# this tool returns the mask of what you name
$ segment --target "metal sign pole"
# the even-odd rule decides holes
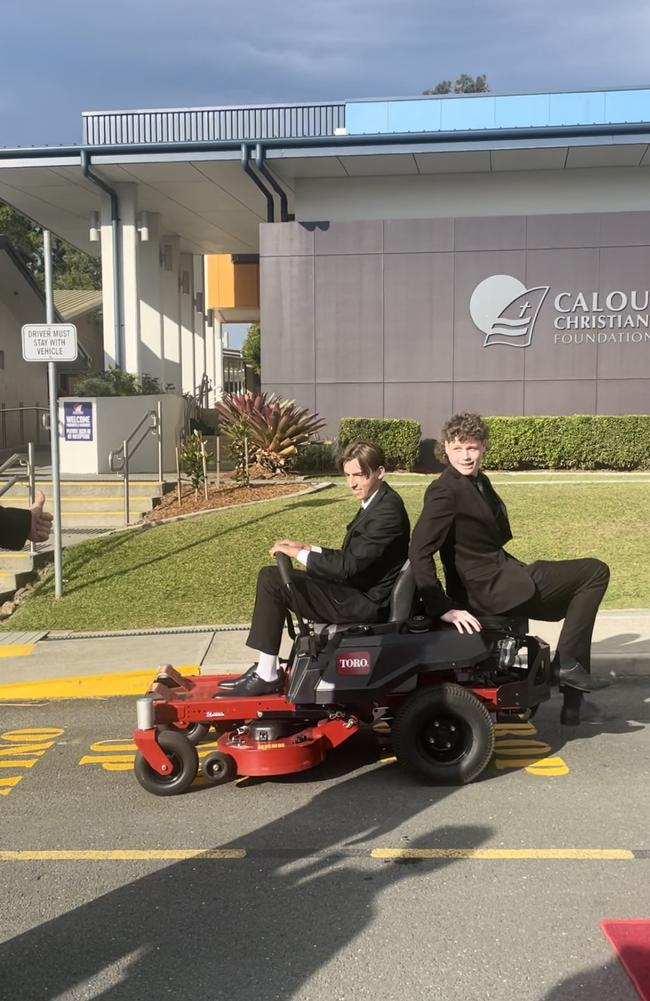
[[[55,587],[55,598],[61,598],[63,593],[60,484],[58,426],[58,413],[56,363],[48,360],[48,378],[51,454],[53,506],[54,546]],[[46,307],[46,321],[49,325],[54,323],[51,252],[51,235],[49,230],[43,230],[44,264]]]

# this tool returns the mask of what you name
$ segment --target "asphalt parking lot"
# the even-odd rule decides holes
[[[22,1001],[109,998],[113,1001],[154,997],[250,999],[440,998],[449,1001],[488,998],[525,1001],[600,998],[631,1001],[636,995],[598,926],[602,918],[648,918],[650,909],[650,804],[646,786],[650,753],[650,681],[640,679],[621,682],[598,696],[608,722],[571,730],[558,726],[559,701],[544,705],[532,723],[501,726],[495,756],[483,778],[468,787],[450,789],[421,786],[396,764],[372,733],[360,734],[312,772],[272,780],[245,779],[217,788],[197,782],[187,795],[167,799],[151,796],[137,784],[132,772],[133,699],[55,701],[4,706],[0,745],[1,855],[5,888],[0,950],[0,997]]]

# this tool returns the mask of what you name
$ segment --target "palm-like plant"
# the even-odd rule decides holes
[[[231,451],[239,469],[243,469],[245,463],[244,455],[247,439],[249,458],[271,472],[288,471],[292,467],[300,451],[308,445],[325,423],[318,415],[298,406],[295,401],[284,400],[273,394],[244,392],[231,394],[216,406],[221,430],[231,438]]]

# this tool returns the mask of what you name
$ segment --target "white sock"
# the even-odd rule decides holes
[[[271,655],[260,651],[256,672],[261,679],[268,682],[276,681],[278,677],[278,672],[279,662],[278,655]]]

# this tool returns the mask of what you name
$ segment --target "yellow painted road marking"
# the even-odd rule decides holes
[[[73,861],[124,860],[182,860],[195,858],[216,859],[241,859],[246,857],[246,849],[175,849],[153,850],[124,849],[120,850],[73,850],[31,851],[27,850],[11,851],[0,851],[0,861]]]
[[[34,648],[34,644],[0,644],[0,658],[13,657],[18,657],[27,656],[31,654]]]
[[[496,860],[536,859],[549,860],[627,860],[634,859],[634,854],[631,850],[617,849],[454,849],[402,849],[381,848],[370,851],[373,858],[392,859],[438,859],[454,858],[459,859]]]
[[[570,770],[564,759],[559,756],[552,756],[552,747],[543,741],[534,739],[539,733],[531,722],[495,724],[495,746],[493,763],[497,770],[512,769],[524,769],[528,774],[547,777],[566,775]]]
[[[47,742],[46,744],[42,743],[26,743],[22,745],[18,744],[14,744],[7,747],[0,746],[0,756],[3,758],[21,755],[28,752],[37,756],[41,756],[47,748],[51,747],[53,742]]]
[[[4,685],[0,685],[0,700],[75,699],[134,695],[143,695],[155,677],[155,669],[109,674],[86,675],[55,679],[49,679]],[[199,665],[184,665],[175,669],[184,676],[199,674]]]
[[[587,861],[620,861],[635,860],[634,851],[623,849],[465,849],[457,848],[433,849],[376,848],[369,852],[370,857],[383,860],[406,859],[508,860]],[[180,861],[190,859],[225,860],[243,859],[248,856],[245,848],[215,848],[211,849],[127,849],[103,850],[0,850],[0,861]]]
[[[137,748],[134,743],[123,738],[94,741],[89,748],[93,754],[84,755],[79,761],[79,765],[98,764],[104,770],[108,772],[131,771],[134,765]],[[197,751],[199,759],[203,758],[209,753],[218,748],[215,740],[197,745]],[[198,776],[197,781],[202,777]]]
[[[55,739],[64,733],[64,729],[39,727],[7,731],[0,735],[0,769],[32,768],[44,754],[46,750],[54,746]],[[7,796],[22,779],[24,775],[0,776],[0,795]]]
[[[49,739],[53,740],[63,735],[64,730],[59,728],[53,728],[46,727],[42,728],[25,728],[6,732],[0,735],[4,741],[22,744],[30,740],[39,741]]]

